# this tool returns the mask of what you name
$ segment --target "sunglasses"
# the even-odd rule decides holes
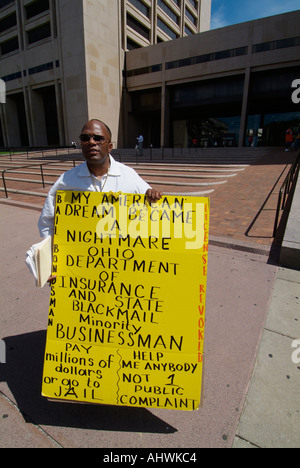
[[[95,135],[81,134],[79,137],[81,142],[89,142],[91,138],[92,139],[96,142],[101,144],[105,142],[106,140],[109,141],[108,139],[101,135]]]

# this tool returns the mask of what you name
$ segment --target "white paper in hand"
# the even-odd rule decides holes
[[[48,279],[51,275],[52,267],[52,236],[48,236],[40,242],[36,244],[34,244],[26,254],[25,262],[31,273],[33,274],[36,281],[36,286],[43,287],[46,283]]]

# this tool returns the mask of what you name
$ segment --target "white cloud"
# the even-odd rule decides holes
[[[211,29],[216,29],[224,27],[228,25],[228,21],[226,17],[226,12],[225,8],[224,3],[220,3],[222,4],[216,9],[212,15],[211,20]]]
[[[300,9],[300,4],[299,0],[253,0],[249,1],[243,0],[212,0],[211,29],[216,29],[230,25],[262,18],[284,13]]]

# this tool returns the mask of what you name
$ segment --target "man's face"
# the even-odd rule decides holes
[[[91,121],[86,124],[82,131],[81,137],[81,143],[82,153],[86,161],[91,164],[102,165],[107,159],[107,157],[113,146],[110,140],[110,136],[108,131],[106,127],[100,122],[95,121]]]

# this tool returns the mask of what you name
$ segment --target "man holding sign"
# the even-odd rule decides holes
[[[132,169],[114,160],[110,154],[113,146],[111,140],[111,132],[107,125],[99,120],[93,119],[86,123],[83,128],[80,136],[82,152],[85,162],[63,174],[52,187],[49,193],[39,220],[38,225],[41,237],[45,237],[53,234],[53,227],[56,191],[61,190],[95,191],[102,192],[117,192],[146,194],[149,202],[154,203],[160,199],[162,194],[152,188]]]
[[[204,349],[205,304],[208,250],[209,200],[204,198],[181,196],[165,196],[153,189],[132,169],[115,161],[109,153],[112,147],[110,131],[103,122],[92,120],[85,125],[80,136],[85,162],[62,175],[50,191],[39,222],[41,236],[54,233],[52,272],[56,276],[51,286],[47,335],[43,372],[42,395],[50,399],[89,403],[194,411],[200,406]]]

